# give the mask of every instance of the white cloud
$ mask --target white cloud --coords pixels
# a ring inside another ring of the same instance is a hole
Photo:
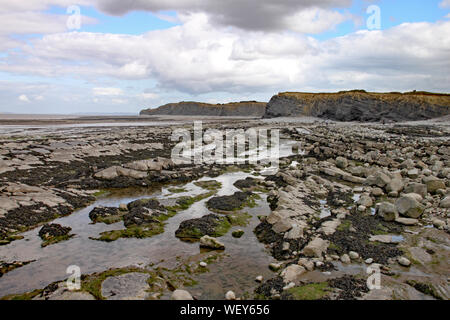
[[[442,0],[442,2],[440,2],[439,6],[442,8],[450,8],[450,0]]]
[[[108,87],[104,88],[97,87],[92,89],[93,95],[98,96],[118,96],[123,95],[123,90],[120,88],[118,88]]]
[[[271,33],[253,32],[214,26],[204,14],[185,16],[185,21],[183,25],[164,30],[152,31],[142,35],[127,35],[78,32],[46,35],[41,39],[35,39],[20,52],[12,54],[0,65],[0,70],[13,73],[41,75],[51,77],[75,74],[79,77],[93,81],[99,77],[133,80],[146,79],[157,83],[157,88],[194,94],[214,92],[242,93],[249,92],[274,92],[278,90],[324,90],[362,88],[377,90],[399,90],[420,89],[448,91],[449,76],[445,71],[450,69],[448,54],[450,47],[450,22],[404,24],[385,31],[362,31],[326,41],[322,41],[292,33]],[[95,87],[92,93],[97,96],[116,96],[124,94],[123,89]]]
[[[309,8],[285,17],[284,20],[286,28],[297,32],[311,34],[317,34],[333,29],[338,25],[351,18],[351,16],[342,14],[336,11],[326,10],[319,8]]]
[[[23,102],[30,102],[29,97],[28,99],[27,95],[23,94],[19,96],[18,99]]]
[[[26,41],[28,37],[15,37],[18,35],[37,35],[72,31],[68,29],[68,22],[72,15],[70,13],[66,14],[53,14],[42,11],[48,9],[52,6],[68,7],[74,2],[71,0],[32,0],[26,1],[0,0],[0,51],[6,51],[10,49],[14,49],[22,45]],[[94,24],[98,22],[95,18],[84,16],[80,11],[80,27],[90,24]],[[88,5],[93,3],[92,0],[81,0],[77,1],[78,5]]]

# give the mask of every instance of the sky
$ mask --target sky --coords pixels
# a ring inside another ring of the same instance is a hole
[[[121,113],[136,114],[144,108],[154,108],[169,102],[196,101],[215,103],[250,100],[269,101],[273,95],[283,91],[328,92],[356,89],[379,92],[423,90],[450,93],[450,0],[80,0],[0,0],[0,113],[57,114]]]

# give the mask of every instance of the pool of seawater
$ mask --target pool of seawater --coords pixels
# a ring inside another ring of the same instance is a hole
[[[0,297],[10,294],[21,293],[45,286],[55,281],[67,279],[66,268],[74,264],[80,267],[82,274],[89,274],[106,270],[110,268],[118,268],[132,265],[145,266],[151,263],[158,263],[163,260],[166,265],[172,263],[174,267],[178,258],[187,258],[201,253],[198,243],[189,243],[181,241],[175,237],[175,232],[182,221],[202,216],[211,213],[205,206],[206,199],[195,203],[187,210],[181,212],[167,221],[164,233],[147,239],[120,239],[109,243],[93,240],[89,237],[98,237],[101,232],[124,228],[123,222],[110,225],[91,223],[88,214],[95,206],[115,206],[143,198],[153,198],[162,200],[188,195],[197,195],[207,191],[196,186],[193,182],[175,187],[186,189],[184,193],[172,194],[167,190],[174,186],[168,186],[155,190],[123,190],[97,200],[95,203],[68,216],[52,221],[72,228],[71,233],[77,235],[69,240],[42,248],[38,234],[39,228],[23,233],[24,239],[13,242],[6,246],[0,247],[0,260],[9,261],[35,261],[23,267],[13,270],[0,278]],[[219,240],[226,245],[223,258],[209,267],[210,272],[200,276],[199,283],[192,291],[203,299],[223,298],[225,290],[234,290],[240,294],[255,285],[254,280],[257,275],[269,276],[268,264],[274,261],[262,244],[258,242],[253,232],[254,227],[259,223],[257,216],[270,214],[270,209],[262,194],[262,199],[257,201],[257,207],[243,209],[253,217],[247,227],[239,227],[246,232],[242,238],[236,239],[231,236],[231,231]],[[239,190],[233,186],[236,181],[251,176],[249,173],[237,172],[224,174],[213,179],[223,183],[217,195],[230,195]],[[205,177],[198,180],[208,180],[211,178]]]

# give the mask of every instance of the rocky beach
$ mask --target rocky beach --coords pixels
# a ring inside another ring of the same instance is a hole
[[[143,313],[151,318],[184,319],[289,319],[307,315],[382,316],[410,317],[423,310],[437,311],[450,297],[450,0],[407,1],[307,0],[168,0],[46,0],[24,1],[0,0],[0,285],[1,310],[16,315],[27,302],[33,314],[81,317],[123,312]],[[388,310],[382,305],[401,300],[410,302]],[[428,310],[415,301],[435,301]]]
[[[33,124],[3,125],[0,136],[0,293],[1,299],[66,300],[114,299],[277,300],[398,300],[447,300],[450,296],[449,278],[450,244],[449,228],[450,188],[450,121],[445,117],[427,120],[435,115],[422,106],[424,120],[417,122],[340,122],[309,117],[318,114],[307,114],[289,118],[243,119],[203,119],[203,130],[233,130],[264,129],[280,131],[280,157],[278,170],[271,170],[266,163],[201,164],[173,162],[171,153],[177,142],[170,138],[175,129],[193,130],[191,120],[144,118],[147,123],[125,120],[125,125],[91,122],[86,126],[69,122],[63,125]],[[79,289],[70,290],[67,285],[71,266],[77,266],[81,272]],[[275,110],[271,101],[267,110]]]

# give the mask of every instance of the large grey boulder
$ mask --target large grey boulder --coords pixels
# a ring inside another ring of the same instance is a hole
[[[409,178],[414,179],[418,178],[420,173],[420,171],[416,168],[415,168],[408,170],[408,172],[407,173]]]
[[[427,186],[424,184],[414,182],[406,185],[405,189],[404,187],[404,192],[407,193],[415,193],[421,195],[424,199],[427,195]]]
[[[436,193],[437,190],[446,188],[444,181],[437,178],[438,177],[431,176],[429,177],[425,177],[423,180],[427,187],[427,191],[432,194]]]
[[[402,179],[396,178],[394,179],[392,179],[386,186],[386,190],[389,194],[391,192],[395,192],[399,193],[403,190],[404,186]]]
[[[404,169],[405,168],[410,169],[414,168],[415,164],[413,160],[412,159],[408,159],[404,161],[400,164],[400,168]]]
[[[416,194],[410,193],[412,194],[407,194],[399,198],[396,202],[396,207],[399,213],[400,214],[407,217],[416,219],[420,217],[422,214],[425,208],[425,207],[417,200],[421,198],[421,196]]]
[[[329,241],[316,237],[315,239],[308,243],[308,244],[303,250],[303,254],[304,252],[305,256],[312,257],[322,257],[322,254],[325,253],[329,245]]]
[[[381,188],[385,187],[391,180],[391,178],[387,175],[384,173],[380,171],[372,175],[367,178],[365,183],[371,186],[377,186]]]
[[[305,268],[297,264],[292,264],[282,271],[281,276],[283,279],[285,283],[297,282],[299,280],[300,276],[304,274],[307,270]]]
[[[398,211],[395,205],[391,203],[387,202],[383,202],[382,204],[381,202],[378,208],[378,214],[386,221],[395,221],[399,216]]]
[[[292,225],[292,229],[288,232],[285,234],[284,238],[287,239],[298,239],[302,237],[303,237],[303,232],[304,230],[307,226],[307,224],[303,222],[297,222]]]
[[[293,224],[292,220],[288,219],[283,219],[274,224],[272,228],[275,233],[283,233],[288,231],[292,229],[293,228]]]
[[[358,201],[358,205],[361,205],[366,207],[367,208],[371,207],[373,204],[373,202],[371,197],[367,195],[362,195]]]

